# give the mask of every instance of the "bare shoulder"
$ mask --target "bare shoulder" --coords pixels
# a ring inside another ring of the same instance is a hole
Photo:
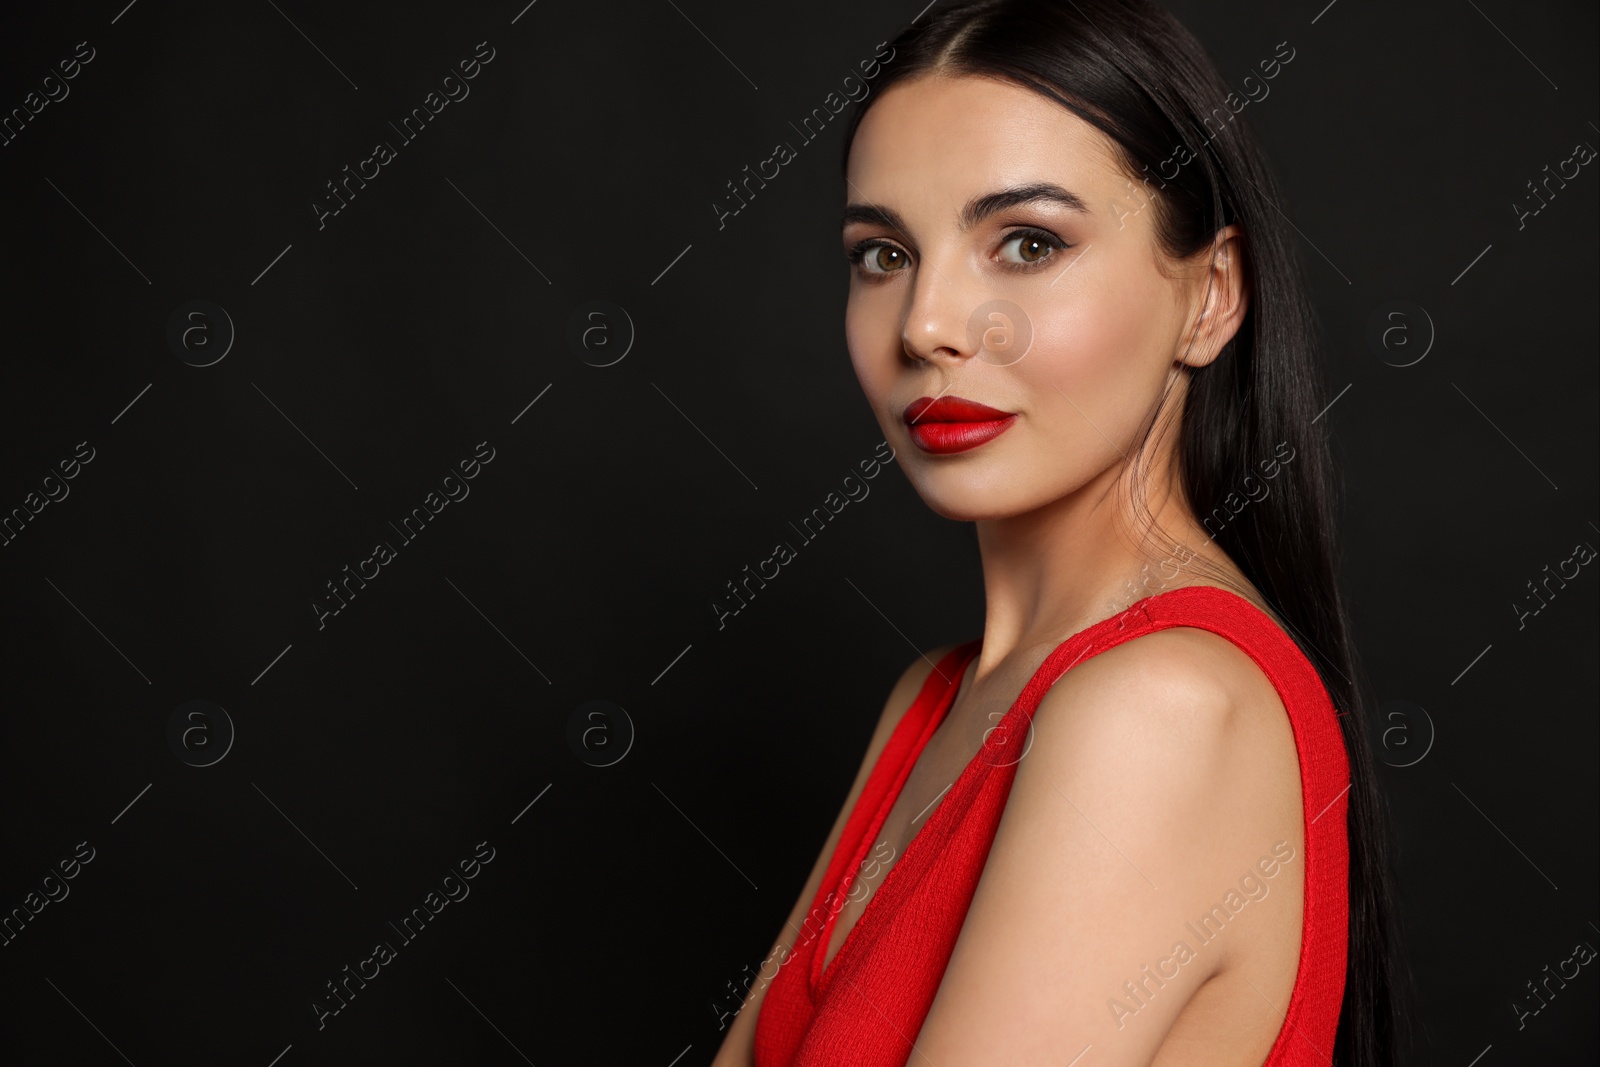
[[[1300,916],[1297,863],[1275,880],[1271,906],[1255,905],[1246,922],[1229,923],[1227,936],[1200,943],[1191,928],[1226,900],[1220,924],[1234,914],[1261,856],[1297,856],[1303,844],[1297,758],[1290,724],[1274,688],[1250,657],[1224,638],[1187,627],[1138,636],[1069,669],[1042,698],[975,894],[917,1046],[934,1063],[1033,1062],[1091,1043],[1104,1062],[1149,1064],[1199,991],[1214,978],[1246,972],[1272,1003],[1284,1003],[1295,973]],[[1261,1059],[1281,1022],[1271,1006],[1246,988],[1247,997],[1228,997],[1228,1021],[1196,1038],[1193,1048],[1226,1047],[1232,1060]]]
[[[1072,718],[1114,732],[1154,732],[1176,741],[1214,743],[1246,737],[1263,742],[1275,734],[1288,737],[1293,752],[1286,711],[1272,683],[1249,655],[1224,637],[1193,627],[1174,627],[1138,637],[1099,654],[1066,672],[1044,695],[1035,720]],[[1260,757],[1267,753],[1249,751],[1248,756]]]
[[[1224,637],[1195,627],[1174,627],[1131,639],[1068,670],[1044,696],[1034,717],[1035,739],[1028,760],[1039,760],[1034,776],[1079,783],[1079,788],[1105,797],[1120,796],[1131,812],[1143,812],[1149,827],[1164,828],[1145,840],[1168,858],[1169,876],[1190,878],[1198,871],[1216,877],[1282,839],[1299,845],[1303,838],[1300,768],[1294,733],[1282,701],[1268,677],[1248,654]]]

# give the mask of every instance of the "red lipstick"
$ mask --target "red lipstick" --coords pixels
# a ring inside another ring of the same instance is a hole
[[[903,414],[913,440],[924,451],[939,454],[954,454],[974,448],[996,437],[1011,425],[1017,416],[962,397],[944,396],[939,398],[920,397],[907,406]]]

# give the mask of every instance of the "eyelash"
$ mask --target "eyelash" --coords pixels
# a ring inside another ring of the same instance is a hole
[[[1004,236],[1000,243],[1002,247],[1019,238],[1036,240],[1051,249],[1051,254],[1033,263],[1017,263],[1002,261],[1004,269],[1027,272],[1041,267],[1049,260],[1072,246],[1047,230],[1025,226],[1011,231]],[[869,238],[858,243],[846,253],[847,260],[859,274],[871,280],[880,280],[900,271],[887,272],[866,270],[862,264],[869,251],[878,247],[892,247],[910,256],[909,252],[892,242],[879,238]]]

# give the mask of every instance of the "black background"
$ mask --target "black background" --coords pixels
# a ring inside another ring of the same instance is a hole
[[[843,349],[838,120],[720,230],[712,204],[920,8],[912,3],[752,5],[716,0],[344,5],[117,1],[10,7],[0,19],[0,107],[7,115],[85,40],[96,56],[1,152],[0,511],[9,515],[82,440],[95,458],[0,551],[5,628],[2,908],[7,915],[82,840],[96,856],[0,953],[0,1058],[7,1063],[709,1063],[721,1039],[713,1003],[767,952],[845,795],[888,687],[921,648],[978,635],[983,599],[971,529],[929,513],[893,464],[721,631],[711,605],[881,440]],[[1582,541],[1596,546],[1596,166],[1517,226],[1527,182],[1599,139],[1593,3],[1177,3],[1231,83],[1288,40],[1296,56],[1246,114],[1279,169],[1330,350],[1325,427],[1344,466],[1343,538],[1359,643],[1378,698],[1420,706],[1381,749],[1424,1044],[1413,1063],[1594,1062],[1598,990],[1592,965],[1519,1030],[1511,1002],[1596,928],[1596,573],[1588,566],[1520,630],[1513,603]],[[484,840],[496,858],[321,1031],[309,1004]],[[495,459],[323,629],[310,605],[485,440]],[[224,759],[204,768],[181,763],[165,733],[180,703],[220,704],[238,733]],[[567,742],[573,710],[596,698],[622,705],[637,734],[620,763],[593,768]],[[224,307],[237,333],[225,359],[195,368],[166,342],[169,317],[197,298]],[[574,310],[596,298],[622,306],[637,332],[625,359],[602,368],[567,339]],[[496,56],[412,144],[388,130],[484,40]],[[382,139],[398,156],[320,230],[311,204]],[[1371,317],[1394,299],[1425,309],[1433,345],[1416,319],[1404,360],[1365,341]]]

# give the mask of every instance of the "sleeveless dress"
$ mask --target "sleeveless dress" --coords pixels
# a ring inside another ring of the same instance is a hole
[[[825,970],[822,961],[842,902],[918,757],[952,703],[961,678],[982,643],[975,640],[953,650],[941,661],[892,733],[849,816],[801,935],[779,966],[759,1010],[754,1048],[754,1067],[904,1067],[937,991],[978,883],[1019,764],[1002,753],[1007,738],[1022,738],[1045,692],[1067,669],[1125,641],[1172,626],[1193,627],[1221,635],[1249,655],[1272,683],[1287,710],[1296,743],[1304,814],[1304,910],[1298,969],[1283,1024],[1264,1067],[1325,1066],[1332,1051],[1345,980],[1348,918],[1347,759],[1337,715],[1318,673],[1293,641],[1264,613],[1234,592],[1194,585],[1148,597],[1068,638],[1051,653],[889,871]]]

